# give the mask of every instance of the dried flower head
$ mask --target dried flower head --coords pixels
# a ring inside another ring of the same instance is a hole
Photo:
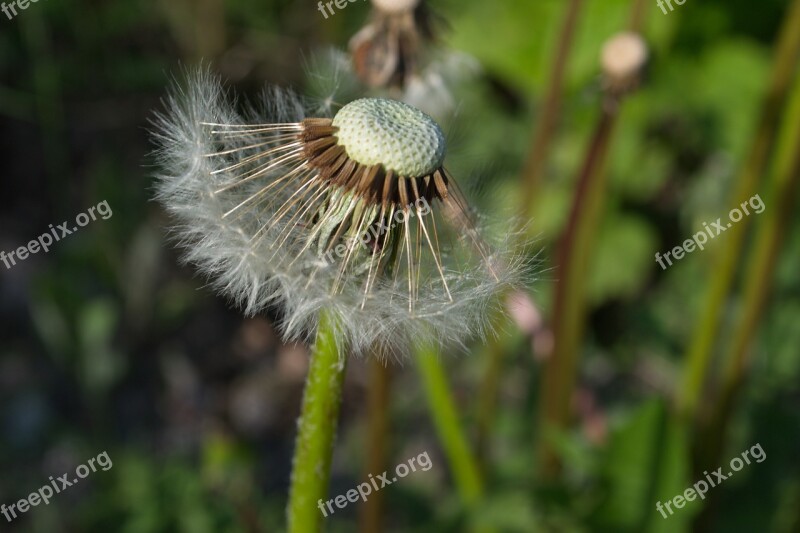
[[[373,5],[378,9],[386,13],[393,13],[397,14],[415,10],[421,2],[421,0],[372,0]]]
[[[388,87],[403,88],[419,73],[421,52],[424,43],[434,38],[433,17],[424,0],[372,0],[373,8],[370,22],[351,39],[350,48],[353,58],[354,70],[361,81],[371,87]]]
[[[523,282],[528,267],[505,243],[493,248],[486,244],[450,174],[443,165],[447,144],[440,128],[430,117],[404,103],[382,99],[361,99],[344,106],[332,117],[307,117],[297,96],[272,88],[264,94],[265,112],[240,114],[228,103],[218,80],[201,73],[170,97],[168,113],[157,118],[160,163],[164,171],[158,176],[158,198],[177,219],[176,236],[186,249],[185,257],[208,275],[217,289],[233,298],[250,315],[273,305],[282,309],[281,329],[288,339],[306,339],[314,332],[322,310],[334,316],[340,338],[353,352],[400,356],[415,341],[463,343],[468,336],[486,334],[485,314],[501,292]]]
[[[603,69],[604,85],[613,95],[621,95],[636,89],[640,85],[649,56],[649,52],[647,44],[639,34],[632,32],[622,32],[609,39],[604,45],[601,52],[601,61]]]

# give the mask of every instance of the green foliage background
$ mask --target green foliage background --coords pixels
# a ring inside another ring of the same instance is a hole
[[[305,360],[303,347],[282,345],[272,327],[273,315],[245,321],[205,287],[166,241],[166,218],[151,199],[148,123],[172,77],[202,58],[243,93],[254,95],[266,82],[310,90],[306,67],[331,46],[343,48],[369,15],[367,2],[356,2],[325,21],[311,0],[109,0],[39,1],[10,22],[0,15],[0,143],[4,192],[0,197],[0,249],[9,251],[105,199],[114,210],[113,218],[94,223],[52,249],[8,270],[0,266],[0,502],[10,504],[106,449],[115,464],[11,524],[0,523],[11,531],[233,532],[281,530]],[[689,437],[668,415],[706,283],[709,258],[725,235],[663,272],[652,259],[726,213],[735,176],[749,150],[769,76],[773,46],[787,1],[690,0],[668,15],[648,4],[644,32],[654,55],[645,86],[625,104],[608,163],[609,187],[588,286],[591,309],[578,382],[591,407],[580,411],[573,430],[556,438],[567,468],[557,487],[536,483],[533,447],[544,437],[536,416],[541,369],[525,337],[509,325],[501,343],[506,351],[486,477],[486,502],[469,514],[460,505],[413,366],[395,368],[390,417],[392,466],[429,449],[435,467],[386,489],[388,531],[461,531],[482,524],[499,531],[688,531],[700,505],[689,506],[665,521],[654,507],[692,485]],[[507,213],[519,194],[521,169],[540,107],[566,2],[554,0],[445,0],[431,2],[450,24],[438,44],[475,57],[482,74],[453,88],[459,113],[445,121],[452,138],[450,163],[487,214]],[[724,462],[760,442],[768,459],[747,467],[716,490],[716,531],[796,531],[800,526],[800,300],[800,217],[793,216],[757,340],[752,371],[725,446]],[[626,27],[630,0],[586,0],[568,69],[563,108],[532,223],[544,269],[533,293],[546,316],[553,307],[553,251],[568,214],[577,175],[600,106],[599,51],[606,38]],[[349,372],[330,494],[343,494],[364,478],[366,365],[356,360]],[[444,358],[466,431],[474,435],[477,392],[488,356],[478,344],[468,354]],[[353,504],[326,521],[329,531],[355,531],[359,506]],[[800,93],[798,89],[776,129],[800,123]],[[725,309],[721,346],[730,338],[739,299]],[[784,142],[769,173],[796,154]]]

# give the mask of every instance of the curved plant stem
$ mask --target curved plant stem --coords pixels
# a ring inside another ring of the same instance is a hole
[[[427,399],[434,424],[448,460],[460,498],[468,510],[474,508],[483,495],[483,486],[476,460],[470,448],[466,437],[462,431],[445,372],[438,358],[439,354],[434,347],[419,348],[416,357],[417,366],[423,379]]]
[[[571,51],[577,24],[584,0],[570,0],[569,4],[566,9],[566,15],[564,23],[561,29],[546,95],[540,107],[541,113],[533,138],[531,148],[523,170],[523,183],[520,213],[523,224],[530,216],[532,205],[537,196],[540,187],[541,175],[549,153],[552,139],[560,113],[564,81],[568,59]]]
[[[545,436],[539,445],[539,462],[540,474],[546,479],[555,477],[560,469],[560,464],[550,442],[550,432],[563,430],[568,425],[570,416],[570,405],[576,381],[580,347],[585,325],[585,288],[593,241],[602,211],[606,180],[605,163],[616,122],[618,105],[614,103],[606,103],[596,128],[581,170],[567,227],[561,241],[557,255],[556,294],[553,314],[554,350],[544,369],[539,405],[540,419]]]
[[[320,531],[323,515],[318,506],[318,501],[326,499],[330,475],[331,462],[341,401],[345,367],[345,359],[339,355],[335,337],[335,325],[327,315],[322,316],[317,334],[305,387],[301,415],[299,420],[287,514],[289,533],[315,533]]]
[[[579,356],[585,328],[586,306],[586,282],[593,253],[596,233],[601,220],[606,189],[606,163],[623,99],[609,92],[603,99],[601,113],[579,172],[576,189],[566,228],[559,243],[556,261],[556,283],[554,307],[551,319],[554,338],[553,352],[544,368],[538,406],[540,425],[543,435],[537,451],[539,474],[544,480],[552,480],[558,476],[561,465],[553,444],[554,436],[568,427],[571,415],[571,403],[577,379]],[[647,6],[644,0],[632,0],[629,30],[638,32]]]
[[[391,379],[391,371],[385,364],[374,357],[370,363],[371,374],[369,383],[368,402],[368,454],[366,464],[365,478],[370,474],[378,474],[387,470],[387,451],[389,436],[389,418],[388,414]],[[361,505],[360,530],[365,533],[378,533],[383,530],[384,492],[378,491],[371,495],[369,499]]]
[[[704,304],[686,356],[687,363],[678,400],[678,412],[682,418],[693,418],[705,385],[713,348],[719,328],[720,315],[734,279],[748,225],[748,219],[744,218],[727,232],[723,243],[711,269],[712,274]],[[770,155],[773,149],[777,133],[775,125],[779,120],[787,96],[800,54],[800,0],[794,0],[784,24],[776,51],[776,57],[767,96],[763,106],[753,145],[739,177],[730,207],[737,207],[756,193],[761,179],[765,174]]]
[[[545,97],[540,105],[541,115],[537,122],[530,149],[522,171],[521,179],[522,187],[519,223],[523,226],[532,216],[533,205],[540,189],[542,172],[545,166],[560,113],[563,96],[565,74],[584,0],[570,0],[559,36]],[[504,340],[499,337],[490,339],[486,351],[488,360],[479,391],[477,431],[477,454],[480,465],[484,468],[490,445],[491,424],[497,404],[497,393],[502,375],[502,368],[504,356]],[[489,320],[497,320],[495,316]]]

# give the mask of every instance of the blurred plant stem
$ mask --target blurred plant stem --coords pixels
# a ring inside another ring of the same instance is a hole
[[[647,3],[643,0],[634,0],[629,15],[629,29],[634,32],[641,33],[644,24],[647,11]]]
[[[564,88],[564,79],[568,61],[573,45],[577,25],[583,4],[583,0],[571,0],[566,8],[566,14],[558,39],[549,79],[549,84],[543,100],[540,104],[541,113],[537,122],[530,150],[523,168],[521,178],[522,186],[519,223],[524,226],[533,215],[533,205],[540,189],[542,172],[546,163],[553,137],[560,114]],[[477,429],[477,455],[482,469],[489,452],[491,427],[497,403],[497,393],[502,373],[502,366],[504,355],[504,339],[499,336],[489,340],[486,352],[488,360],[479,391]]]
[[[301,414],[299,420],[287,514],[289,533],[315,533],[321,530],[322,513],[317,506],[319,500],[326,500],[329,482],[331,463],[342,395],[346,361],[338,351],[335,336],[336,325],[330,317],[323,313],[318,328],[316,342],[312,349],[311,359],[304,392]]]
[[[545,479],[551,479],[557,475],[560,468],[559,462],[551,444],[554,430],[560,432],[568,426],[570,415],[570,405],[575,385],[579,352],[584,331],[585,297],[589,263],[604,200],[606,176],[605,164],[619,107],[614,103],[607,102],[592,137],[588,151],[581,168],[576,191],[566,229],[559,245],[556,263],[556,293],[552,319],[554,336],[554,350],[544,367],[539,404],[541,425],[544,437],[540,442],[539,451],[540,475]]]
[[[490,436],[492,432],[492,425],[495,420],[495,415],[499,385],[502,373],[502,365],[505,354],[503,340],[499,338],[492,338],[487,346],[486,355],[488,359],[486,369],[482,376],[479,392],[477,411],[476,436],[476,454],[481,473],[485,471],[490,449]]]
[[[225,5],[223,0],[180,0],[163,4],[164,13],[171,26],[172,31],[176,41],[182,49],[183,54],[193,62],[210,61],[222,55],[226,46]]]
[[[758,215],[756,233],[745,272],[743,298],[738,317],[732,329],[732,339],[722,361],[724,371],[718,400],[714,403],[715,409],[709,423],[700,428],[697,471],[711,469],[721,463],[729,427],[736,405],[737,399],[742,393],[753,356],[752,346],[773,285],[774,276],[782,245],[792,221],[800,191],[800,79],[795,85],[791,109],[785,120],[780,144],[782,153],[774,172],[769,194],[765,202],[765,210]],[[697,519],[698,531],[708,531],[714,516],[716,496]]]
[[[390,430],[389,425],[389,403],[391,379],[391,371],[387,365],[376,358],[372,358],[370,362],[370,376],[367,406],[369,412],[367,441],[368,445],[368,454],[366,464],[365,480],[371,474],[375,475],[387,470],[388,443]],[[364,533],[378,533],[383,531],[384,502],[383,491],[377,491],[360,507],[360,530]]]
[[[739,263],[749,219],[745,218],[733,226],[727,232],[711,265],[709,287],[687,354],[683,380],[677,401],[677,409],[680,417],[689,420],[697,416],[696,410],[706,383],[714,344],[717,338],[722,313],[736,273],[736,268]],[[730,206],[738,207],[756,193],[761,180],[766,173],[769,159],[774,147],[777,130],[775,126],[779,121],[800,55],[800,0],[794,0],[789,8],[776,49],[774,66],[752,147],[736,183]]]
[[[416,363],[423,379],[429,410],[433,418],[433,422],[447,458],[460,498],[468,511],[472,511],[483,496],[483,486],[477,462],[469,446],[468,441],[461,427],[455,405],[444,370],[439,359],[439,352],[433,347],[428,346],[419,348],[416,354]]]
[[[63,198],[65,194],[65,184],[69,183],[71,176],[65,174],[65,169],[70,169],[65,130],[65,116],[60,93],[60,72],[59,67],[53,56],[53,46],[50,38],[51,32],[41,12],[37,10],[33,10],[24,17],[20,17],[21,34],[29,53],[28,59],[30,63],[35,106],[43,141],[44,156],[42,160],[48,178],[49,198]]]
[[[553,352],[546,362],[540,382],[539,419],[542,437],[539,442],[537,462],[541,479],[551,481],[560,474],[561,464],[553,445],[560,434],[568,428],[571,416],[571,404],[577,379],[579,356],[585,329],[586,301],[586,289],[596,236],[601,220],[606,191],[606,162],[624,94],[608,90],[603,99],[600,116],[578,175],[577,185],[565,231],[561,237],[556,255],[556,282],[554,306],[551,318],[554,339]],[[644,0],[632,0],[629,22],[630,31],[638,32],[645,13]]]
[[[541,112],[532,141],[532,145],[523,169],[522,180],[522,195],[520,213],[520,219],[523,224],[532,216],[532,208],[540,190],[541,176],[547,159],[561,109],[565,73],[570,53],[572,49],[576,27],[584,0],[570,0],[566,10],[566,15],[559,37],[545,98],[540,105]]]

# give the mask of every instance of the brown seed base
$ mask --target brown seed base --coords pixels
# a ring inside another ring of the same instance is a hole
[[[440,168],[429,175],[419,177],[399,176],[394,171],[385,169],[381,164],[370,166],[362,165],[349,157],[344,147],[338,144],[338,140],[335,134],[337,130],[330,119],[312,118],[302,121],[303,132],[297,135],[304,144],[304,154],[310,166],[319,170],[319,179],[343,188],[359,196],[369,203],[380,205],[386,208],[393,206],[402,209],[419,200],[424,199],[429,203],[436,199],[444,202],[449,196],[449,180],[444,169]]]

